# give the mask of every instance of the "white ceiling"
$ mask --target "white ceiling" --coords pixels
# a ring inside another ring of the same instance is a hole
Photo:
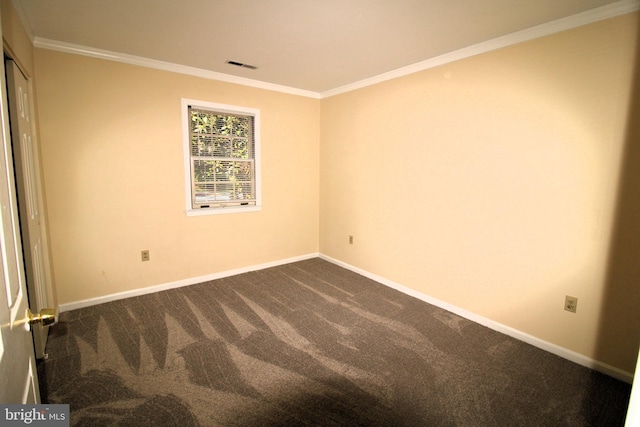
[[[530,28],[585,12],[589,13],[613,6],[637,4],[637,0],[455,0],[13,0],[37,45],[63,43],[140,57],[317,93],[322,93]],[[257,66],[256,71],[227,64],[229,60]]]

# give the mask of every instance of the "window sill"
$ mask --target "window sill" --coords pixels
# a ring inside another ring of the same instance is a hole
[[[263,207],[258,205],[258,206],[227,207],[206,208],[196,209],[189,209],[185,211],[187,216],[205,216],[210,215],[229,214],[234,213],[253,212],[260,211]]]

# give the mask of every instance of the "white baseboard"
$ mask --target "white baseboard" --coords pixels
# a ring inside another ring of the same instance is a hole
[[[458,315],[479,324],[529,344],[578,364],[631,384],[633,380],[634,374],[588,357],[581,354],[541,339],[461,308],[417,291],[333,258],[320,254],[320,258],[347,269],[408,295]]]
[[[566,359],[578,364],[605,374],[628,383],[633,383],[633,374],[549,342],[540,339],[536,337],[432,297],[341,261],[319,253],[313,253],[305,255],[271,262],[182,280],[165,284],[157,285],[63,304],[59,306],[61,312],[72,310],[118,300],[196,284],[240,274],[318,257],[352,271],[408,295],[458,315],[462,317]]]
[[[304,260],[318,257],[319,253],[314,253],[305,255],[261,264],[257,265],[230,270],[192,278],[177,281],[169,283],[157,285],[102,296],[58,305],[60,312],[64,312],[117,300],[148,294],[196,284],[249,272],[291,263]]]

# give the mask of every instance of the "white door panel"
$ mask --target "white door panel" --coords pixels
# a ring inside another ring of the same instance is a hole
[[[2,148],[0,152],[0,285],[6,290],[1,292],[0,303],[0,403],[40,403],[34,355],[33,341],[27,320],[28,305],[17,203],[8,112],[4,62],[0,67],[0,83],[1,91],[0,102],[1,138]]]
[[[36,173],[38,165],[36,160],[35,149],[32,138],[32,128],[29,95],[29,83],[14,61],[7,59],[5,63],[7,82],[9,106],[9,112],[14,160],[22,242],[24,249],[24,260],[27,290],[32,311],[37,312],[52,305],[46,281],[45,260],[42,245],[42,234],[39,204],[38,181]],[[44,356],[49,327],[38,323],[33,326],[35,353],[36,357],[40,358]]]

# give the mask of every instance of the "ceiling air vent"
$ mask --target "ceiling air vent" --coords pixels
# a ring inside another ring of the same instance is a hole
[[[227,61],[227,64],[250,69],[254,70],[258,68],[258,67],[252,65],[246,64],[240,62],[234,61]]]

